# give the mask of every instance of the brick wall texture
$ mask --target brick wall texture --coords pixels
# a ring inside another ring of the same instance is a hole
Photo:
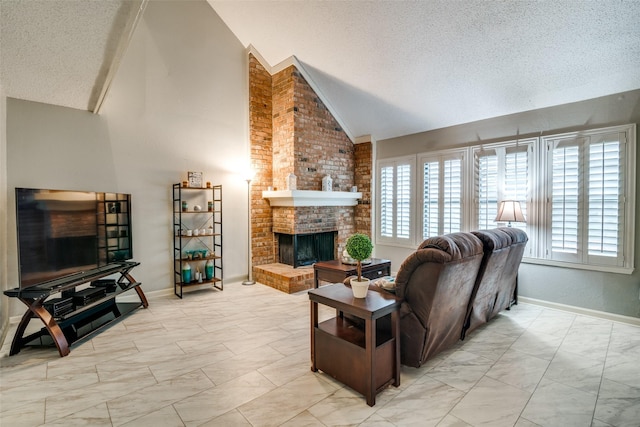
[[[273,150],[272,141],[273,137],[272,124],[272,77],[259,62],[250,54],[249,67],[249,110],[250,132],[251,166],[255,173],[251,186],[251,243],[252,265],[261,265],[275,262],[272,210],[268,201],[262,198],[262,192],[272,185],[273,177]]]
[[[252,184],[251,201],[252,223],[252,266],[277,262],[273,232],[292,234],[331,231],[338,230],[337,249],[340,254],[347,237],[357,231],[370,235],[371,225],[370,213],[371,143],[353,144],[333,116],[297,69],[291,66],[271,76],[254,56],[250,55],[249,66],[251,162],[256,174]],[[287,189],[287,176],[291,173],[296,174],[298,190],[322,190],[322,177],[328,174],[333,178],[333,191],[349,191],[354,184],[364,193],[362,203],[355,207],[270,207],[260,194],[269,187],[282,190]]]

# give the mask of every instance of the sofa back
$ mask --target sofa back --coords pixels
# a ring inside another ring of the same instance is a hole
[[[454,233],[427,239],[401,265],[396,276],[396,294],[402,301],[400,313],[401,335],[401,363],[410,366],[419,367],[429,358],[452,345],[460,339],[460,333],[464,325],[470,300],[483,256],[483,249],[481,241],[471,233]]]
[[[490,230],[473,231],[472,233],[482,241],[484,254],[469,304],[468,311],[461,337],[464,338],[465,334],[472,331],[493,318],[501,311],[509,308],[516,298],[517,274],[528,238],[525,232],[516,228],[503,227]]]

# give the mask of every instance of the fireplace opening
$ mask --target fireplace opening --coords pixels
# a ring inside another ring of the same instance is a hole
[[[279,252],[279,262],[285,264],[291,265],[295,268],[301,266],[311,265],[319,261],[326,261],[335,259],[335,239],[337,235],[337,231],[306,234],[296,234],[294,235],[281,233],[277,233]]]

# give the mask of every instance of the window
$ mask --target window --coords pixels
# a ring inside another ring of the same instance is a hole
[[[463,218],[462,205],[463,186],[462,167],[464,158],[463,153],[452,153],[452,154],[433,156],[422,156],[419,163],[422,169],[422,196],[421,200],[422,210],[422,240],[432,236],[460,231],[462,227]]]
[[[517,141],[474,148],[474,172],[475,212],[474,221],[476,229],[488,229],[506,225],[495,223],[497,212],[498,203],[503,200],[519,200],[524,215],[527,219],[527,205],[530,198],[531,165],[532,155],[535,139],[528,139],[523,141]],[[521,228],[526,231],[526,223],[514,223],[512,226]]]
[[[503,200],[519,200],[527,222],[511,224],[524,229],[530,238],[524,258],[527,262],[630,274],[633,270],[635,237],[636,125],[623,125],[613,127],[537,137],[428,153],[402,158],[383,160],[378,163],[379,188],[378,237],[380,242],[412,247],[431,236],[461,231],[492,228],[504,225],[495,223],[498,203]]]
[[[634,235],[629,233],[633,226],[628,220],[627,204],[630,196],[628,186],[632,183],[625,177],[628,173],[627,165],[628,137],[626,132],[593,131],[586,134],[570,134],[558,137],[545,138],[549,168],[548,200],[551,206],[547,211],[549,223],[547,253],[550,259],[580,264],[625,267],[626,240]]]
[[[385,161],[380,163],[378,168],[379,182],[379,214],[378,238],[381,241],[399,243],[405,243],[413,242],[413,207],[414,181],[413,174],[415,161],[414,157]]]

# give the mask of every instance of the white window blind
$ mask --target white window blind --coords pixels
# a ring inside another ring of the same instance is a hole
[[[525,218],[527,218],[527,203],[529,199],[531,175],[530,170],[531,154],[534,140],[527,140],[523,142],[514,142],[498,144],[490,147],[483,147],[474,150],[474,166],[475,181],[474,185],[476,205],[476,225],[478,229],[488,229],[503,225],[495,222],[498,204],[501,200],[519,200]],[[513,227],[519,227],[526,231],[527,223],[513,223]]]
[[[579,163],[581,141],[577,140],[556,143],[551,152],[551,170],[552,174],[551,199],[551,243],[552,259],[575,261],[579,260],[579,225],[581,212],[579,208],[580,201],[579,196],[581,184],[580,161]]]
[[[451,233],[461,231],[462,221],[462,214],[461,210],[462,202],[462,171],[460,159],[444,160],[443,195],[443,224],[442,233]]]
[[[437,235],[461,231],[462,227],[462,166],[463,154],[443,156],[422,157],[420,161],[422,168],[422,239]]]
[[[622,231],[625,223],[625,163],[626,133],[599,134],[595,133],[588,136],[552,140],[548,142],[549,157],[552,165],[550,190],[551,216],[550,259],[593,265],[624,266],[624,255],[625,235]]]
[[[385,166],[380,168],[380,235],[386,237],[393,237],[394,199],[394,166]]]
[[[423,186],[423,193],[424,197],[423,208],[423,239],[427,236],[433,236],[438,234],[439,226],[439,186],[439,162],[427,162],[423,164],[423,171],[424,175]]]
[[[407,164],[402,164],[397,166],[397,181],[396,192],[397,196],[396,211],[396,237],[407,239],[410,237],[411,207],[411,167]]]
[[[588,256],[617,258],[621,250],[622,236],[619,224],[623,223],[624,206],[623,201],[624,188],[623,169],[621,165],[624,161],[624,135],[613,134],[605,136],[599,140],[589,145],[588,178]]]
[[[498,192],[498,157],[495,150],[478,150],[475,155],[475,172],[476,176],[475,189],[477,201],[477,219],[478,229],[486,229],[495,228],[497,225],[494,220],[497,214]]]
[[[379,219],[377,236],[382,241],[390,243],[394,242],[405,243],[413,240],[413,227],[412,214],[413,210],[414,178],[413,170],[415,163],[415,157],[408,159],[385,161],[379,164],[378,172],[380,177],[379,193]]]
[[[411,247],[428,237],[465,230],[488,229],[507,224],[495,223],[498,203],[503,200],[519,200],[526,223],[513,222],[511,226],[525,229],[529,238],[525,254],[525,261],[540,264],[629,274],[633,272],[636,226],[636,125],[621,125],[538,137],[513,138],[513,140],[388,159],[378,161],[377,213],[376,232],[380,243]]]

